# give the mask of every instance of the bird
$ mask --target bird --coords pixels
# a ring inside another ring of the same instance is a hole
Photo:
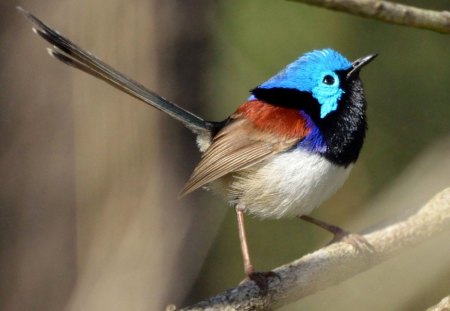
[[[180,198],[200,188],[207,188],[223,196],[236,213],[245,275],[252,280],[264,275],[256,272],[250,258],[244,223],[244,214],[250,214],[262,219],[273,218],[297,217],[326,229],[340,238],[349,232],[314,218],[308,215],[331,196],[343,185],[359,156],[367,132],[366,100],[359,72],[378,55],[370,54],[352,62],[335,50],[327,48],[305,53],[269,79],[250,90],[249,97],[228,117],[221,121],[208,121],[173,103],[119,72],[90,53],[84,50],[45,24],[35,16],[22,8],[17,8],[32,22],[34,32],[51,44],[49,54],[64,63],[87,73],[162,111],[181,123],[195,135],[197,144],[202,156],[180,193]]]

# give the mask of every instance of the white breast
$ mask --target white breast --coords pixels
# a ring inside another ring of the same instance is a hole
[[[239,204],[244,207],[246,212],[262,218],[272,218],[291,217],[309,213],[339,189],[347,178],[351,169],[351,165],[345,168],[335,165],[321,156],[300,149],[296,149],[276,156],[250,168],[233,175],[228,187],[228,195],[230,203]]]

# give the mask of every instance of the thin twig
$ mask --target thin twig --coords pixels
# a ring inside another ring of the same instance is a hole
[[[445,231],[450,231],[450,187],[433,197],[428,203],[410,216],[403,220],[363,236],[371,244],[370,248],[363,247],[356,249],[352,246],[344,242],[333,244],[274,270],[280,277],[270,279],[267,295],[261,295],[259,289],[253,281],[245,281],[238,286],[194,305],[179,310],[258,310],[273,309],[330,287],[372,267],[410,247],[417,245],[432,236]],[[176,310],[175,306],[171,306],[166,310]]]
[[[303,3],[348,13],[389,23],[425,29],[432,30],[437,32],[450,34],[450,11],[434,11],[386,1],[372,0],[289,0]]]

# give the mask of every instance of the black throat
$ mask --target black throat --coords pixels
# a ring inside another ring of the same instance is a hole
[[[367,128],[366,113],[366,102],[361,81],[357,76],[353,79],[345,82],[345,92],[339,102],[337,110],[329,113],[325,118],[320,118],[320,105],[314,97],[308,92],[303,92],[296,89],[278,88],[256,88],[251,91],[256,98],[271,104],[306,112],[318,128],[326,144],[326,151],[320,153],[326,158],[337,165],[343,166],[347,166],[353,163],[357,160],[364,141],[365,135]]]

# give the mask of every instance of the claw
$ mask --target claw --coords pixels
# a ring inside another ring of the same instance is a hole
[[[280,281],[281,279],[280,275],[272,271],[269,271],[265,272],[253,272],[247,276],[249,277],[248,278],[256,284],[260,290],[262,296],[266,296],[268,292],[269,288],[269,284],[270,278],[278,278]]]
[[[316,225],[333,234],[333,238],[327,245],[332,244],[336,242],[342,242],[347,243],[351,245],[360,252],[365,248],[374,251],[374,247],[362,236],[358,234],[352,233],[341,228],[337,226],[329,224],[320,220],[311,217],[307,215],[302,215],[297,217],[308,222]]]
[[[361,251],[364,249],[369,249],[374,252],[374,247],[361,235],[344,230],[340,228],[337,228],[339,229],[333,232],[334,236],[332,240],[326,245],[329,245],[338,242],[343,242],[349,244],[359,251]]]

